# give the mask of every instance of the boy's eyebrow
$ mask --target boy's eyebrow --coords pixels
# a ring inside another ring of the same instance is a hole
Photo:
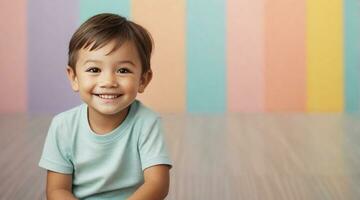
[[[130,60],[121,60],[123,61],[118,61],[115,63],[120,64],[128,63],[134,66],[135,66],[134,62],[133,62]]]
[[[135,66],[134,62],[133,62],[130,60],[121,60],[116,62],[117,64],[121,64],[128,63],[134,66]],[[89,62],[98,63],[102,63],[102,62],[101,60],[87,59],[89,60],[85,60],[83,64],[85,64]]]

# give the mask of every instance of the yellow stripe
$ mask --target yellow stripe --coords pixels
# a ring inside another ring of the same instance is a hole
[[[343,28],[343,5],[342,0],[334,0],[330,1],[326,0],[307,0],[307,79],[307,93],[308,97],[307,102],[307,110],[310,112],[339,112],[343,111]]]

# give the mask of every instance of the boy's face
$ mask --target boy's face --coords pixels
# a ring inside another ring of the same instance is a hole
[[[109,54],[116,44],[113,40],[100,49],[89,51],[89,49],[81,49],[78,53],[78,58],[75,69],[76,69],[76,74],[69,66],[67,69],[68,74],[73,90],[79,92],[81,99],[89,106],[89,113],[94,112],[105,115],[123,114],[121,112],[127,112],[127,108],[135,99],[138,92],[142,93],[147,85],[150,81],[153,73],[150,71],[142,75],[142,70],[141,63],[139,56],[133,43],[128,41],[122,44],[121,47]]]

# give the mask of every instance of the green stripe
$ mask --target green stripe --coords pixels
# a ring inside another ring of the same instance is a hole
[[[118,14],[124,17],[130,17],[130,9],[131,7],[130,0],[80,0],[80,23],[82,23],[86,20],[94,15],[101,13],[111,13]]]
[[[226,109],[226,80],[225,41],[225,19],[225,1],[213,0],[187,0],[187,39],[186,43],[187,47],[187,109],[189,112],[202,113],[223,113]]]
[[[345,76],[345,88],[346,110],[348,112],[353,112],[360,111],[360,26],[359,22],[360,16],[360,5],[358,0],[345,0],[345,13],[344,11],[345,17]]]

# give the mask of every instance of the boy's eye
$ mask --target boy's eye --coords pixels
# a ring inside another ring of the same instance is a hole
[[[128,69],[124,68],[120,68],[118,71],[118,73],[129,73],[130,71]]]
[[[85,71],[88,72],[96,73],[100,72],[100,69],[96,68],[92,67],[94,68],[90,68]]]

